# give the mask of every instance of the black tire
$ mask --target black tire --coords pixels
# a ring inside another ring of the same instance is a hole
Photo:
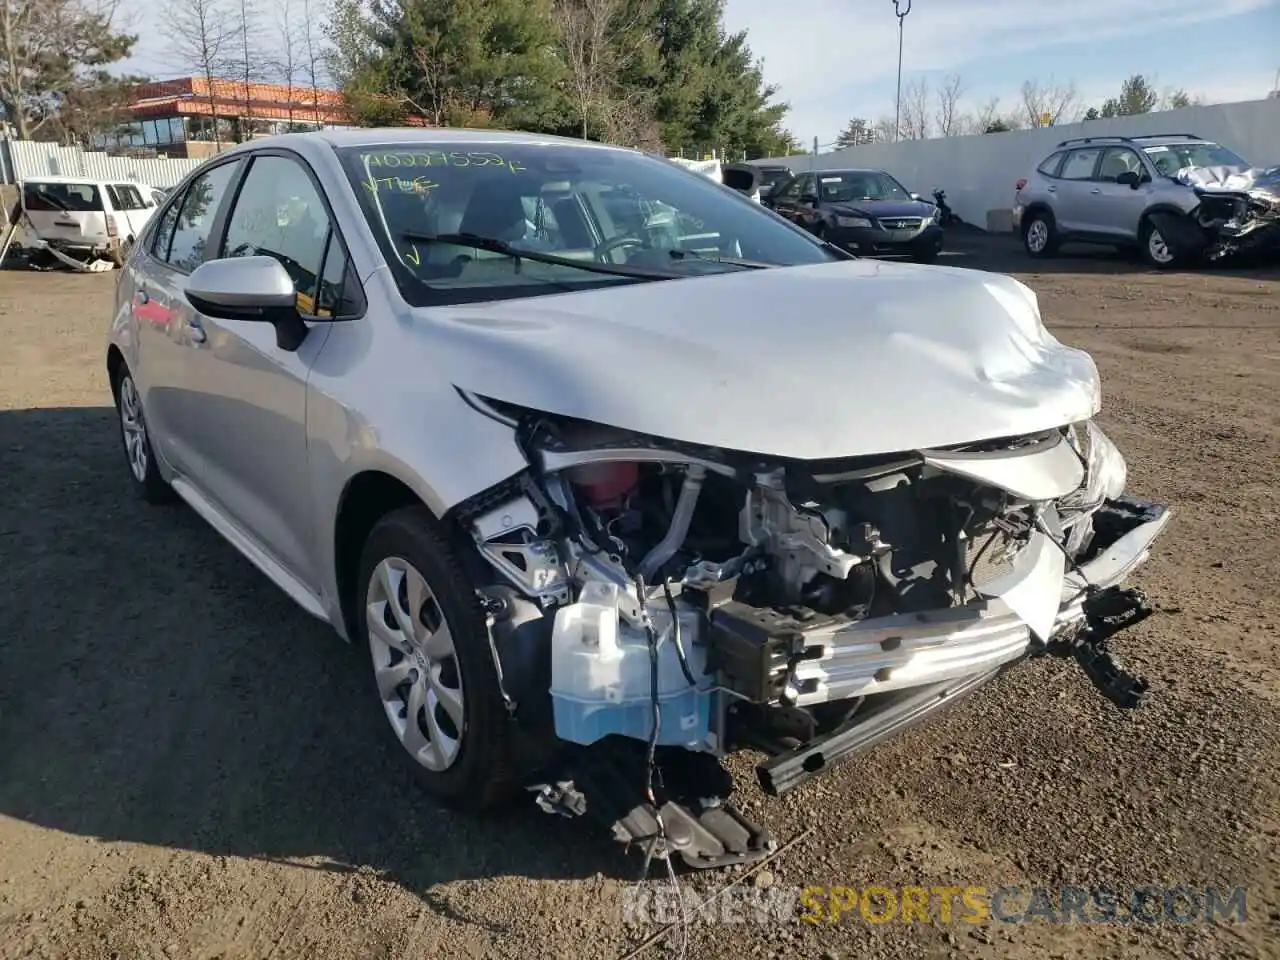
[[[1149,217],[1144,219],[1140,230],[1138,252],[1142,262],[1151,267],[1163,270],[1173,269],[1181,266],[1185,259],[1182,251],[1178,248],[1173,240],[1165,235]],[[1167,259],[1158,256],[1152,251],[1154,236],[1159,237],[1168,253]]]
[[[119,239],[111,258],[118,268],[123,268],[126,264],[133,248],[134,242],[133,237]]]
[[[925,264],[930,264],[936,261],[941,251],[937,246],[930,245],[922,247],[916,247],[911,250],[911,255],[913,260],[918,263]]]
[[[435,605],[450,629],[463,697],[464,724],[458,754],[450,767],[435,772],[418,763],[392,733],[397,754],[408,764],[427,791],[449,806],[473,809],[488,809],[509,798],[515,788],[511,741],[512,721],[505,710],[490,649],[485,618],[462,564],[434,516],[423,506],[400,508],[381,518],[368,536],[362,552],[354,611],[355,640],[366,667],[368,682],[384,726],[389,726],[374,676],[366,608],[370,582],[380,562],[391,557],[402,559],[418,571],[434,596]]]
[[[117,415],[117,424],[131,486],[140,499],[149,504],[156,505],[171,503],[177,499],[174,491],[160,474],[151,442],[145,415],[142,411],[140,398],[130,370],[122,362],[113,379],[112,388]],[[143,457],[145,461],[145,468],[139,478],[130,449],[124,406],[131,390],[136,403]]]
[[[1022,223],[1022,237],[1025,250],[1030,257],[1037,259],[1042,259],[1054,256],[1058,251],[1061,241],[1052,215],[1044,211],[1037,210],[1029,215]],[[1033,227],[1037,224],[1043,224],[1047,236],[1042,246],[1035,248],[1032,239]]]

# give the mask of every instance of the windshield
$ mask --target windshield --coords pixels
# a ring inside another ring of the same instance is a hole
[[[1189,167],[1201,167],[1234,166],[1247,167],[1247,162],[1231,151],[1215,143],[1208,142],[1192,143],[1169,144],[1146,147],[1145,152],[1152,161],[1161,175],[1172,178],[1182,169]]]
[[[338,149],[338,154],[404,297],[415,306],[526,296],[745,269],[743,261],[781,267],[837,260],[814,238],[736,192],[671,163],[639,153],[587,145],[476,143],[391,143]],[[547,260],[519,259],[500,249],[480,249],[465,242],[465,235],[499,242],[496,246],[545,255]],[[555,259],[609,267],[609,272],[585,269]]]
[[[854,171],[850,172],[820,172],[819,177],[820,201],[831,203],[872,200],[911,201],[911,196],[897,181],[887,174],[873,171]]]
[[[28,211],[55,211],[84,212],[103,211],[102,199],[97,186],[90,183],[74,183],[25,181],[23,191],[23,206]]]

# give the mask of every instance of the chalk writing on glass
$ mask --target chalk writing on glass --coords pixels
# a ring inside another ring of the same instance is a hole
[[[411,179],[396,176],[376,178],[371,175],[367,179],[360,182],[366,191],[376,194],[382,191],[424,195],[438,187],[438,183],[421,176]]]
[[[397,168],[413,168],[446,167],[457,168],[486,167],[505,168],[513,173],[523,172],[525,168],[521,162],[495,153],[481,152],[449,152],[437,150],[403,151],[365,154],[364,159],[366,167]]]

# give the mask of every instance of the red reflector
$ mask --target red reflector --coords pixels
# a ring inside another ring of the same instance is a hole
[[[1021,178],[1016,181],[1015,188],[1016,190],[1020,190],[1024,188],[1027,182],[1026,178]]]

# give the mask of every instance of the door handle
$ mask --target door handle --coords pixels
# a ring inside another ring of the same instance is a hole
[[[145,289],[143,289],[138,291],[136,297],[138,304],[144,305],[149,302],[149,295]]]
[[[1056,192],[1056,187],[1051,185],[1046,187],[1046,192],[1052,193]]]
[[[188,321],[188,328],[190,339],[193,344],[204,344],[207,340],[207,334],[200,322],[194,318]]]
[[[1097,195],[1102,193],[1101,188],[1094,188],[1089,191],[1093,195]]]

